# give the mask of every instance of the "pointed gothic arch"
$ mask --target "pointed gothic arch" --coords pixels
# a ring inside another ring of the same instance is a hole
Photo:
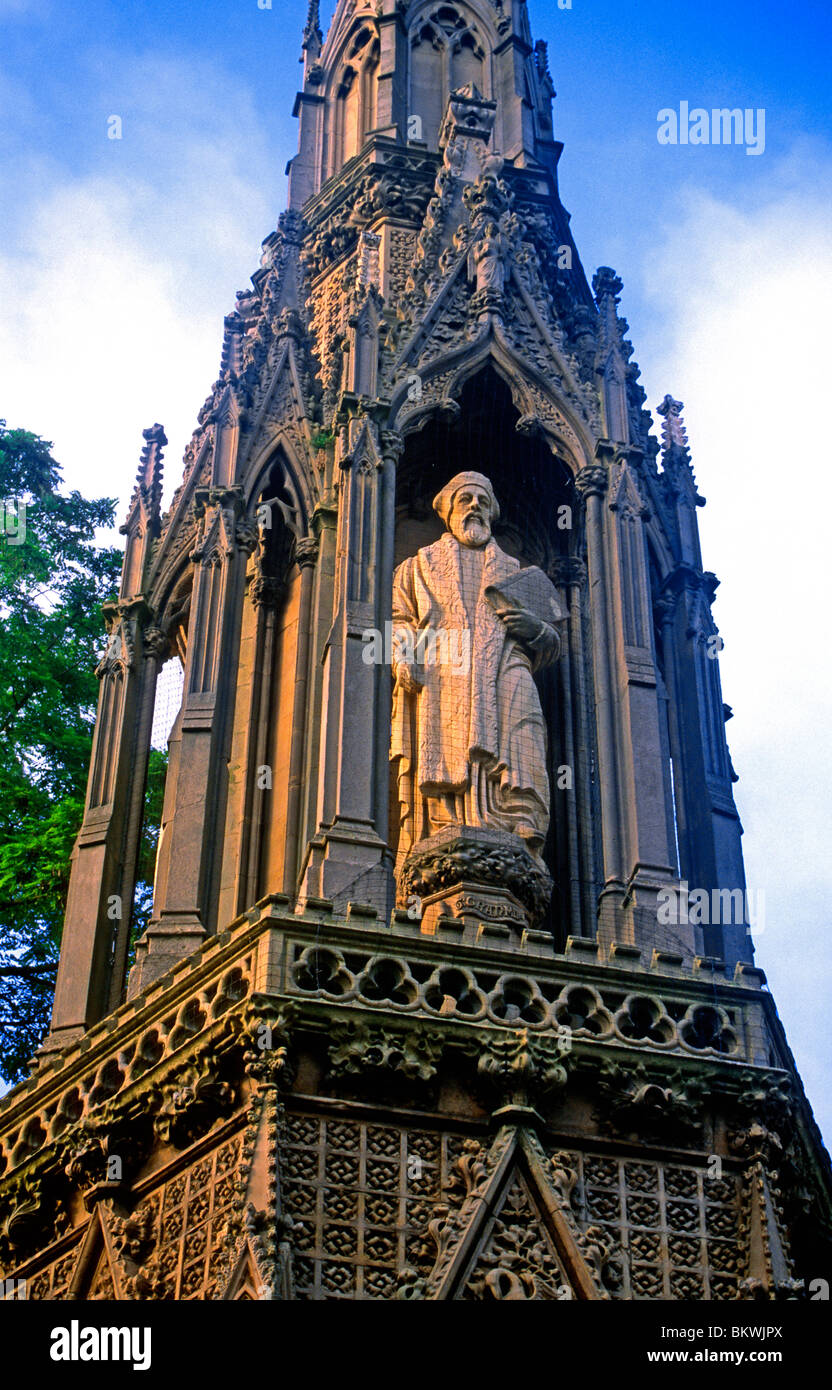
[[[248,560],[241,624],[241,659],[237,674],[230,752],[231,775],[226,816],[227,829],[219,891],[220,913],[236,915],[252,906],[264,893],[277,884],[295,892],[302,813],[302,763],[306,711],[304,706],[310,659],[308,637],[311,573],[308,568],[309,543],[307,536],[309,502],[296,463],[291,463],[288,439],[280,437],[251,469],[247,509],[257,528],[258,540]]]
[[[404,427],[405,447],[397,470],[395,564],[438,540],[444,528],[432,509],[431,500],[454,474],[470,469],[488,475],[500,501],[501,515],[493,530],[499,546],[523,565],[533,564],[546,571],[560,589],[565,613],[573,602],[563,577],[571,565],[580,567],[585,546],[581,508],[574,485],[574,464],[563,449],[555,449],[544,429],[517,430],[529,405],[529,394],[517,394],[517,378],[489,351],[478,360],[465,358],[446,388],[456,394],[425,408]],[[577,694],[591,678],[580,634],[581,616],[577,611],[575,636],[564,634],[564,660],[539,674],[538,687],[547,732],[552,815],[543,857],[556,883],[545,924],[561,946],[582,920],[582,899],[591,893],[595,879],[594,846],[590,824],[578,825],[575,786],[559,786],[558,769],[575,767],[575,746],[586,734],[576,726]],[[399,834],[399,813],[395,775],[390,777],[390,848],[395,850]],[[581,793],[588,802],[592,794],[588,784]],[[535,505],[534,498],[546,497],[545,507]]]
[[[439,3],[435,1],[414,16],[409,35],[410,61],[409,69],[408,114],[420,118],[423,138],[429,149],[437,149],[448,93],[473,84],[483,95],[490,96],[492,85],[489,59],[490,45],[484,37],[482,27],[466,4]]]
[[[523,359],[519,358],[504,338],[489,334],[486,338],[450,351],[433,359],[427,368],[417,374],[421,389],[415,400],[411,400],[413,373],[406,365],[402,367],[398,381],[392,393],[391,416],[396,428],[405,436],[423,429],[430,419],[438,415],[454,416],[459,409],[459,397],[467,382],[489,366],[509,390],[518,415],[519,433],[545,438],[552,453],[567,464],[573,476],[594,457],[592,433],[578,415]]]
[[[299,462],[295,444],[288,430],[279,430],[262,448],[250,464],[245,485],[246,512],[255,526],[260,524],[262,514],[261,509],[273,501],[283,521],[295,539],[299,540],[307,535],[316,499],[313,493],[308,468],[305,462]]]
[[[282,485],[289,509],[288,522],[298,540],[308,535],[313,511],[319,500],[318,483],[311,461],[310,426],[304,405],[294,345],[291,341],[285,344],[259,408],[259,414],[245,456],[241,461],[243,496],[246,514],[252,524],[256,522],[255,509],[269,475],[279,458],[282,472]]]
[[[376,123],[380,45],[377,26],[373,19],[366,15],[356,18],[355,27],[342,48],[341,55],[334,68],[330,87],[331,107],[328,126],[323,175],[325,179],[332,176],[360,151]]]

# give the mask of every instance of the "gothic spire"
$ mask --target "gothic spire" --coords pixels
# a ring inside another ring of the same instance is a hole
[[[662,434],[662,463],[665,481],[664,485],[676,510],[678,520],[682,560],[702,572],[701,551],[697,526],[694,516],[695,508],[705,505],[705,500],[698,492],[682,414],[683,404],[667,393],[656,412],[663,417]]]
[[[630,443],[630,436],[627,403],[627,359],[624,340],[627,324],[618,315],[619,297],[623,287],[622,281],[611,267],[601,266],[594,275],[592,284],[599,315],[599,339],[597,367],[603,379],[606,427],[609,438],[619,443]]]
[[[323,36],[320,24],[320,5],[319,0],[309,0],[307,19],[303,35],[303,48],[305,49],[316,46],[319,52],[323,42]]]
[[[688,455],[688,443],[686,431],[682,415],[683,403],[674,399],[670,394],[666,394],[662,402],[657,408],[657,413],[663,417],[662,434],[663,453],[667,455],[673,447],[682,450]]]
[[[696,504],[703,505],[703,499],[698,495],[685,425],[682,415],[683,403],[667,394],[656,410],[663,417],[662,434],[662,463],[666,474],[674,479],[676,484],[683,483],[689,490]]]
[[[163,470],[163,450],[168,442],[162,424],[156,423],[142,432],[145,444],[140,457],[140,462],[136,481],[137,485],[136,492],[140,497],[149,515],[156,515],[161,502]]]
[[[662,464],[666,474],[673,479],[677,485],[682,483],[689,492],[696,505],[704,505],[703,499],[698,494],[686,431],[682,413],[684,407],[682,402],[674,399],[670,394],[666,394],[662,402],[657,408],[657,413],[663,417],[662,434]]]
[[[158,536],[160,530],[163,470],[162,452],[168,441],[162,425],[157,423],[143,431],[144,445],[140,459],[135,488],[124,524],[119,529],[127,538],[123,563],[120,596],[122,600],[131,599],[141,591],[151,542]]]

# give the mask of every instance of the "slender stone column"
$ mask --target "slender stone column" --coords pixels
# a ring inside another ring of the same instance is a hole
[[[318,826],[319,787],[322,746],[320,734],[325,682],[325,661],[331,628],[334,602],[339,506],[334,492],[328,492],[312,514],[312,529],[318,548],[318,558],[312,587],[310,641],[310,676],[307,707],[307,727],[311,735],[305,739],[301,843],[306,856]]]
[[[679,714],[675,694],[678,681],[674,632],[675,614],[675,599],[669,594],[657,601],[656,612],[662,628],[662,649],[664,661],[664,681],[670,756],[673,764],[674,808],[680,872],[683,877],[689,872],[690,853],[688,840],[686,776],[683,749],[679,725]]]
[[[262,856],[263,790],[257,786],[257,770],[269,763],[268,751],[270,722],[269,707],[274,669],[277,611],[282,586],[271,574],[254,577],[248,589],[257,617],[252,697],[245,764],[246,789],[245,844],[237,907],[238,912],[244,911],[259,899]]]
[[[243,501],[240,486],[200,489],[197,494],[199,537],[192,555],[195,573],[179,734],[181,741],[178,759],[169,766],[170,796],[165,799],[170,808],[160,839],[153,918],[138,947],[129,987],[131,997],[198,947],[213,925],[227,789],[227,765],[246,563],[257,536],[253,529],[241,524]]]
[[[584,634],[584,609],[587,584],[586,565],[582,562],[576,562],[577,580],[571,587],[570,608],[570,624],[576,712],[578,816],[581,864],[583,932],[585,936],[595,937],[597,929],[598,867],[595,829],[596,817],[591,771],[591,735],[587,685],[587,659]]]
[[[578,852],[578,838],[575,796],[575,754],[571,675],[572,657],[568,627],[562,635],[562,648],[559,673],[561,693],[563,704],[564,752],[567,766],[570,770],[571,785],[561,793],[555,792],[555,805],[564,804],[559,801],[559,796],[565,797],[569,879],[570,935],[581,935],[580,878]]]
[[[364,659],[368,648],[364,634],[376,627],[381,539],[381,477],[384,465],[373,426],[366,417],[358,417],[344,429],[340,457],[341,477],[334,616],[325,652],[318,804],[318,830],[310,844],[304,873],[303,894],[333,899],[341,905],[350,900],[369,902],[385,913],[390,899],[390,871],[386,859],[387,845],[377,832],[377,785],[373,757],[367,754],[375,745],[379,681],[376,664]]]
[[[301,583],[298,619],[298,634],[289,772],[286,839],[283,892],[293,898],[297,892],[299,847],[303,832],[303,805],[305,757],[309,719],[309,696],[311,681],[311,618],[314,592],[315,570],[319,547],[315,538],[306,538],[296,544],[295,558],[300,571]]]
[[[387,631],[386,624],[392,621],[392,585],[394,568],[395,539],[396,476],[398,463],[404,448],[404,439],[398,432],[383,431],[381,441],[384,461],[381,478],[381,522],[379,580],[377,588],[376,626],[382,635]],[[375,830],[383,841],[389,842],[389,803],[390,771],[389,756],[391,729],[392,689],[392,669],[386,662],[377,667],[375,760],[376,772],[375,806],[376,810]]]
[[[656,670],[660,752],[663,776],[667,842],[671,856],[671,867],[675,872],[679,870],[678,835],[674,812],[674,793],[672,777],[672,756],[669,733],[669,703],[666,685],[657,664]]]
[[[114,1010],[122,1002],[126,986],[126,966],[129,947],[139,848],[144,812],[146,783],[158,676],[164,661],[170,653],[170,639],[159,627],[149,626],[143,630],[142,641],[144,659],[133,744],[133,755],[121,871],[121,892],[122,916],[118,923],[113,949],[108,1011]]]
[[[147,711],[152,711],[158,665],[156,658],[143,659],[141,618],[147,613],[142,599],[104,606],[109,635],[107,651],[96,671],[101,682],[83,823],[74,847],[63,938],[50,1033],[44,1050],[56,1050],[77,1038],[120,999],[135,868],[135,861],[150,730]]]
[[[585,502],[590,605],[592,632],[596,722],[602,819],[602,839],[604,882],[598,906],[599,936],[609,942],[616,939],[616,922],[625,891],[615,722],[615,695],[612,666],[613,641],[609,613],[607,564],[604,529],[604,499],[608,484],[608,470],[603,461],[612,451],[607,443],[599,445],[599,463],[585,466],[576,476],[576,485]]]
[[[595,935],[594,904],[591,914],[584,914],[584,895],[586,867],[583,861],[580,826],[588,827],[591,822],[587,792],[588,770],[586,766],[587,748],[584,736],[581,703],[584,691],[578,681],[578,664],[582,657],[580,625],[580,586],[584,568],[581,561],[570,556],[555,562],[553,580],[566,592],[569,622],[563,634],[563,648],[558,666],[563,704],[566,761],[572,772],[572,787],[566,794],[566,803],[570,882],[570,931],[573,936]],[[555,806],[559,806],[559,793],[555,792]]]

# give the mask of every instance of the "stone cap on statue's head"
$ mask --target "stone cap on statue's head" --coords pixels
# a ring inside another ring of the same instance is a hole
[[[497,520],[500,515],[500,508],[490,480],[484,475],[475,471],[465,471],[454,476],[440,491],[433,500],[432,507],[447,526],[454,498],[461,489],[467,486],[476,485],[487,491],[491,505],[491,520]]]

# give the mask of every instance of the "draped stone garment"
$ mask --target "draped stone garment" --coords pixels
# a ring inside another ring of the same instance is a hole
[[[512,638],[484,595],[484,588],[517,572],[521,566],[491,539],[483,548],[466,547],[449,533],[403,562],[395,571],[393,589],[393,637],[413,649],[421,631],[448,632],[452,652],[462,650],[463,633],[470,632],[470,671],[448,662],[413,666],[424,687],[415,696],[396,685],[390,759],[397,763],[401,827],[399,853],[449,824],[483,826],[520,835],[533,853],[539,853],[548,830],[549,802],[545,724],[531,670],[557,656],[558,638],[553,628],[545,624],[528,650]]]

